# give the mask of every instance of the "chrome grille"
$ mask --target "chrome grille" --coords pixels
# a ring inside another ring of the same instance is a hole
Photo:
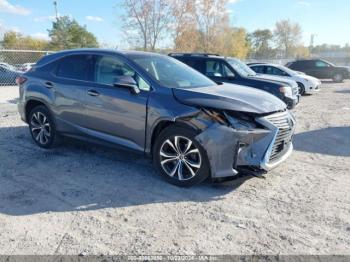
[[[284,153],[285,149],[287,149],[291,141],[292,136],[293,132],[294,123],[291,116],[288,111],[284,112],[271,115],[265,117],[268,121],[278,128],[278,132],[275,139],[274,143],[272,147],[270,156],[269,161],[273,161],[279,158]]]

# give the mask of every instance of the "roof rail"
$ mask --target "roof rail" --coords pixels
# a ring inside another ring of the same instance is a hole
[[[170,53],[167,55],[172,56],[203,56],[207,57],[212,56],[220,56],[219,54],[209,53]]]

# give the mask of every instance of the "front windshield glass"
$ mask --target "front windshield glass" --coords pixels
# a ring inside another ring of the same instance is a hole
[[[203,87],[216,85],[215,83],[205,76],[195,70],[173,58],[165,56],[159,55],[130,55],[129,57],[151,75],[152,78],[157,81],[160,85],[171,88],[186,88]]]
[[[288,74],[294,76],[292,75],[297,75],[298,73],[297,72],[290,69],[284,66],[279,66],[277,67]]]
[[[256,74],[255,72],[244,63],[237,59],[233,58],[228,58],[227,60],[228,62],[234,69],[236,71],[242,76],[246,76],[244,77],[251,76],[255,76]]]

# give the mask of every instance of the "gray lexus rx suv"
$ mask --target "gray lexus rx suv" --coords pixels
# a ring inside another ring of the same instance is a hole
[[[227,84],[219,85],[193,69],[171,57],[152,53],[128,51],[124,52],[96,49],[81,49],[60,52],[43,57],[31,70],[17,79],[20,87],[19,111],[22,119],[29,124],[29,131],[35,143],[39,146],[47,149],[56,146],[62,136],[67,136],[130,149],[144,153],[152,158],[162,177],[170,183],[180,186],[190,186],[198,183],[210,176],[214,178],[223,178],[235,176],[239,173],[268,171],[283,162],[292,152],[292,138],[295,126],[295,120],[282,101],[270,94],[256,89]]]

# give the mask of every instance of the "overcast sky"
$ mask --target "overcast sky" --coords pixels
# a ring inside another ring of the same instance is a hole
[[[245,27],[249,32],[259,28],[266,28],[273,29],[275,22],[281,19],[288,19],[300,23],[303,29],[304,44],[309,45],[311,34],[315,34],[315,44],[320,44],[324,43],[344,45],[346,43],[350,43],[350,0],[229,0],[227,7],[232,19],[232,25]],[[111,46],[127,47],[123,41],[122,34],[120,27],[121,22],[120,17],[123,10],[119,7],[121,0],[58,0],[58,10],[61,15],[69,15],[73,17],[80,23],[87,26],[87,29],[96,35],[100,43],[105,43]],[[51,27],[52,20],[54,19],[54,12],[53,1],[49,0],[0,0],[0,33],[6,30],[14,30],[29,35],[40,38],[48,38],[47,33],[47,29]]]

